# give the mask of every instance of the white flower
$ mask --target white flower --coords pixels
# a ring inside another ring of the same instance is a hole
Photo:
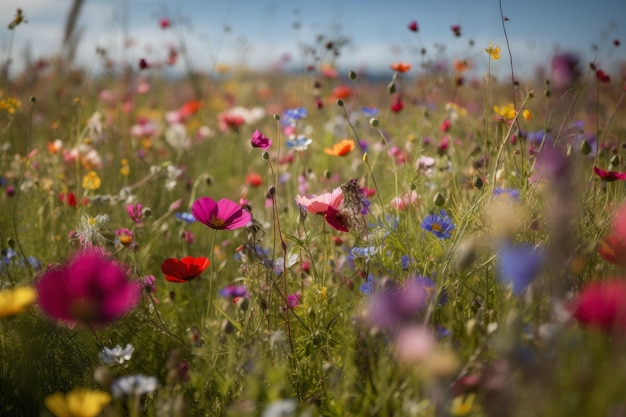
[[[141,374],[132,375],[119,378],[113,382],[111,389],[112,395],[115,397],[141,395],[155,391],[158,385],[157,377],[148,377]]]
[[[265,407],[262,413],[261,417],[287,417],[294,416],[297,407],[297,403],[295,399],[286,399],[274,402]]]
[[[107,214],[101,214],[94,217],[87,215],[82,215],[80,222],[79,227],[76,231],[76,237],[80,240],[82,247],[90,247],[93,245],[100,245],[104,243],[106,239],[101,233],[101,230],[104,224],[108,222],[110,218]]]
[[[99,354],[99,356],[102,362],[107,365],[111,365],[115,363],[120,364],[124,363],[126,361],[130,360],[134,351],[134,348],[131,344],[127,344],[125,348],[123,348],[119,345],[117,345],[112,349],[105,347],[103,349]]]

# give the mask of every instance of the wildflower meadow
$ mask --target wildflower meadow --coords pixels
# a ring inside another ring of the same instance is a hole
[[[571,52],[555,53],[545,74],[518,77],[507,45],[474,44],[457,22],[450,21],[449,38],[468,42],[468,54],[437,63],[426,50],[416,50],[412,61],[389,62],[387,71],[375,76],[357,68],[344,70],[335,64],[338,56],[351,53],[346,38],[321,34],[303,49],[299,70],[255,71],[236,64],[207,73],[194,71],[185,54],[184,37],[163,54],[126,62],[100,46],[89,69],[72,64],[69,54],[31,60],[18,73],[9,65],[19,51],[2,52],[0,97],[0,416],[127,416],[626,416],[626,150],[625,67],[606,66],[602,53],[621,53],[618,38],[598,47],[597,59],[587,63]],[[27,3],[2,23],[13,39],[30,23]],[[403,24],[408,38],[420,36],[420,22],[409,17]],[[181,30],[164,16],[155,22],[163,32]],[[180,68],[179,76],[167,75],[170,68]]]

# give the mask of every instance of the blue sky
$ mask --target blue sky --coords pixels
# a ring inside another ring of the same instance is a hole
[[[289,1],[263,0],[86,0],[79,23],[83,33],[78,56],[79,63],[86,65],[93,60],[96,46],[104,47],[114,59],[135,62],[141,57],[156,59],[165,55],[168,45],[184,42],[195,67],[207,71],[212,71],[217,63],[240,64],[267,69],[285,54],[291,54],[294,65],[302,62],[301,44],[313,44],[318,34],[347,37],[350,41],[337,62],[343,68],[365,68],[372,71],[387,69],[390,62],[401,60],[415,63],[419,61],[416,51],[424,47],[433,60],[438,46],[446,48],[439,57],[471,59],[478,69],[486,67],[487,58],[483,50],[492,43],[503,48],[503,58],[491,70],[505,74],[509,70],[498,0],[392,0],[382,1],[348,0]],[[531,74],[537,65],[547,65],[553,53],[560,50],[581,52],[586,62],[592,59],[591,44],[599,46],[597,57],[600,64],[610,69],[615,61],[626,59],[626,23],[620,22],[626,15],[624,0],[540,0],[501,0],[504,13],[510,20],[506,23],[516,71]],[[59,51],[65,18],[72,0],[1,0],[0,13],[8,22],[18,6],[23,9],[29,22],[16,30],[14,52],[15,66],[19,67],[19,50],[29,44],[35,57],[51,55]],[[157,26],[160,15],[171,18],[175,26],[164,32]],[[5,51],[10,33],[7,29],[0,36],[1,49]],[[462,37],[454,37],[449,27],[455,24],[462,25]],[[421,28],[417,34],[408,31],[407,24],[415,19]],[[134,46],[124,49],[125,28]],[[611,44],[619,38],[623,45],[617,49]],[[469,39],[475,40],[475,47],[469,47]],[[294,29],[294,22],[299,22],[300,29]]]

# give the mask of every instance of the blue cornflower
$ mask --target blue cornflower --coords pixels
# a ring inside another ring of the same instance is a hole
[[[505,243],[498,254],[498,265],[499,279],[506,285],[512,285],[512,289],[514,294],[518,295],[522,294],[539,273],[544,257],[541,250],[528,244],[525,244],[515,247]]]
[[[247,298],[251,297],[245,285],[236,285],[230,284],[220,290],[219,293],[221,296],[229,298],[236,298],[238,297]]]
[[[431,214],[425,217],[421,223],[421,227],[425,230],[435,234],[438,238],[443,239],[448,239],[451,235],[451,231],[455,230],[455,225],[453,221],[446,212],[445,210],[441,209],[439,215]]]
[[[307,115],[307,110],[302,107],[297,107],[299,108],[289,109],[283,112],[281,119],[281,122],[286,125],[294,125],[298,121],[306,117]]]
[[[286,140],[285,144],[288,149],[293,150],[299,151],[303,151],[307,150],[309,145],[312,143],[312,139],[308,138],[304,136],[300,135],[300,136]]]
[[[364,294],[371,297],[373,295],[375,286],[374,279],[372,274],[368,274],[366,278],[366,282],[360,285],[359,290]]]
[[[361,111],[365,116],[374,117],[378,115],[379,114],[379,110],[377,108],[371,107],[363,107],[362,106]]]
[[[404,254],[401,258],[401,266],[402,270],[407,270],[409,267],[411,262],[411,258],[409,256],[405,255]]]
[[[514,200],[518,201],[520,196],[520,194],[519,190],[512,189],[508,188],[496,187],[493,192],[494,197],[495,196],[507,196]]]
[[[187,223],[192,223],[196,222],[196,219],[191,213],[187,212],[178,212],[174,214],[175,219],[178,221],[183,221]]]
[[[374,246],[370,246],[368,247],[353,247],[350,252],[353,257],[356,258],[365,258],[366,261],[370,261],[371,257],[375,255],[378,249]]]

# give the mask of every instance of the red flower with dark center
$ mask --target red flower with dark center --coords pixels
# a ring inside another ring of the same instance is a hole
[[[193,257],[189,256],[181,259],[171,258],[164,260],[161,266],[161,270],[165,275],[166,280],[170,282],[184,283],[200,276],[205,269],[210,265],[210,259],[203,257]]]

